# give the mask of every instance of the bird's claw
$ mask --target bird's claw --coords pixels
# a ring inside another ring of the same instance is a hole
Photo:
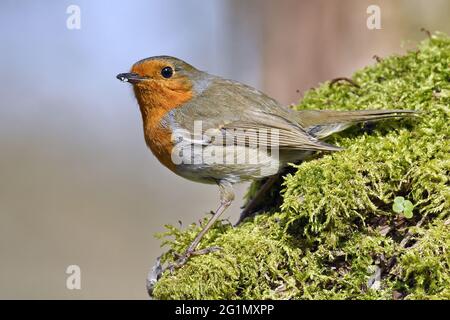
[[[169,270],[172,275],[176,268],[177,269],[183,266],[188,261],[191,256],[197,256],[214,252],[221,250],[222,250],[222,248],[217,246],[214,246],[199,250],[188,250],[183,254],[182,255],[175,253],[176,261],[172,263],[169,263],[167,267],[166,266],[166,270]]]
[[[174,254],[176,261],[168,264],[165,268],[162,268],[161,263],[161,256],[157,258],[156,264],[153,266],[148,275],[146,284],[148,293],[152,298],[154,287],[155,289],[156,284],[164,272],[168,270],[172,276],[175,270],[183,266],[188,260],[191,256],[196,255],[200,255],[209,253],[221,250],[221,248],[217,246],[211,247],[195,251],[196,250],[188,250],[182,255],[175,253]]]
[[[210,253],[222,250],[222,248],[218,246],[212,246],[207,248],[191,252],[191,255],[201,255]]]

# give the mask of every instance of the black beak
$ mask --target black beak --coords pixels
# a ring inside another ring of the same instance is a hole
[[[132,84],[138,83],[139,82],[146,79],[135,73],[121,73],[117,75],[116,78],[123,82],[128,82]]]

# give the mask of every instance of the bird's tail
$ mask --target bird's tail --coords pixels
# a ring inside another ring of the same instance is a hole
[[[327,137],[332,134],[342,131],[356,123],[368,121],[376,121],[391,118],[399,118],[417,116],[419,112],[412,110],[397,110],[372,110],[350,111],[317,110],[305,110],[297,111],[297,121],[312,135],[320,139]]]

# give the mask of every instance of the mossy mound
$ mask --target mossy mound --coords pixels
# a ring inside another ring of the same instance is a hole
[[[295,166],[296,171],[284,177],[281,206],[247,221],[235,228],[225,223],[217,223],[201,242],[201,247],[220,246],[222,251],[192,258],[186,265],[172,274],[166,272],[158,282],[153,293],[156,299],[411,299],[450,298],[450,51],[450,38],[442,34],[436,34],[420,44],[417,51],[384,59],[354,74],[352,79],[360,87],[347,83],[324,84],[318,88],[307,92],[297,109],[413,109],[423,111],[419,119],[379,122],[375,128],[357,127],[331,138],[330,143],[345,147],[345,151],[329,154]],[[165,236],[173,236],[164,242],[171,249],[165,256],[166,261],[174,258],[171,252],[183,252],[199,230],[199,226],[192,225],[185,231],[169,226]],[[400,196],[414,203],[413,217],[408,219],[392,209],[395,198]]]

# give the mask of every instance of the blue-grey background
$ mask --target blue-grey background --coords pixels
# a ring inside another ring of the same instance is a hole
[[[92,0],[55,1],[4,1],[0,2],[0,250],[0,298],[146,298],[145,279],[148,269],[162,250],[153,235],[164,230],[164,224],[192,223],[217,206],[218,196],[216,188],[183,180],[161,166],[145,146],[140,115],[130,87],[114,78],[117,73],[126,72],[135,61],[148,56],[165,54],[177,56],[204,70],[253,85],[286,104],[298,101],[304,91],[330,78],[349,75],[357,69],[374,62],[372,57],[404,52],[426,36],[419,28],[450,32],[449,1],[356,1],[237,0],[121,1]],[[82,290],[67,290],[65,269],[72,264],[80,265],[82,273]],[[370,4],[380,5],[382,15],[382,30],[368,30],[366,8]],[[67,8],[72,3],[81,8],[81,30],[66,29]],[[240,186],[238,200],[224,216],[236,220],[245,186]]]

